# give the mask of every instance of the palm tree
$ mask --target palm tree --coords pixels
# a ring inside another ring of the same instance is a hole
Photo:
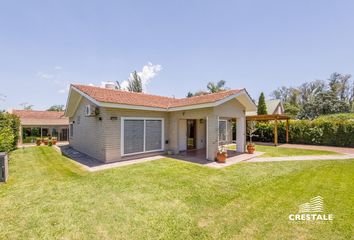
[[[225,90],[224,86],[226,82],[223,80],[221,80],[216,83],[210,82],[208,83],[207,88],[210,93],[214,93],[218,92],[223,91]]]

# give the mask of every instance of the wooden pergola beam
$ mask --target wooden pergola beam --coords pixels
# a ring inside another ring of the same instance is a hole
[[[246,121],[274,121],[274,145],[277,146],[278,144],[278,120],[286,120],[286,143],[290,142],[289,141],[289,121],[290,117],[286,115],[276,114],[271,114],[269,115],[258,115],[246,116]]]
[[[246,116],[246,120],[249,121],[255,121],[272,120],[286,120],[290,119],[290,117],[286,115],[277,114],[274,114],[270,115],[258,115]]]

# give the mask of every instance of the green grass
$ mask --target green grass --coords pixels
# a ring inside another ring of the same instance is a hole
[[[331,151],[319,150],[311,150],[303,149],[289,148],[270,146],[260,145],[256,145],[256,151],[263,152],[265,153],[258,157],[280,157],[297,156],[318,155],[342,155],[339,153]],[[231,150],[235,150],[235,146],[230,146],[229,149]]]
[[[20,149],[10,154],[10,182],[0,185],[0,210],[2,219],[0,223],[0,239],[185,239],[349,239],[353,238],[354,206],[354,160],[338,161],[317,161],[254,163],[243,163],[219,170],[171,159],[165,159],[92,173],[86,172],[66,158],[61,156],[53,149],[44,146]],[[318,195],[324,197],[325,212],[335,214],[333,223],[296,223],[288,221],[288,215],[297,212],[299,205]]]

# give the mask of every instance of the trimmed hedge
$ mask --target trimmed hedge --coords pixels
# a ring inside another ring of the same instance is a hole
[[[0,152],[8,152],[16,148],[19,137],[19,132],[20,122],[19,118],[15,115],[4,112],[0,112]]]
[[[344,120],[340,119],[327,119],[320,118],[313,120],[290,120],[289,131],[289,143],[305,144],[320,145],[354,147],[354,119],[348,119]],[[273,131],[274,127],[274,122],[257,122],[257,130],[255,134],[259,136],[253,138],[254,141],[267,142],[272,142],[274,135]],[[285,122],[278,123],[278,143],[285,143]]]

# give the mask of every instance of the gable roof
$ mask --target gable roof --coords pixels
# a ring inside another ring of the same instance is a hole
[[[78,106],[79,98],[85,97],[98,106],[104,107],[121,108],[145,110],[172,111],[184,110],[209,107],[213,107],[232,99],[238,97],[242,104],[253,110],[257,108],[245,89],[226,90],[226,91],[188,98],[174,98],[142,93],[131,92],[127,91],[84,85],[74,85],[71,85],[67,102],[66,113],[67,116],[72,114]]]
[[[264,103],[266,103],[267,113],[269,114],[273,114],[275,113],[277,108],[279,105],[280,103],[281,105],[281,100],[277,99],[273,99],[275,100],[268,100]]]
[[[112,103],[125,104],[138,106],[155,107],[168,109],[169,108],[194,105],[214,102],[223,99],[228,96],[232,95],[241,91],[242,90],[229,90],[221,92],[204,95],[181,99],[141,93],[132,92],[120,90],[103,88],[99,87],[90,86],[82,85],[71,85],[91,97],[97,101],[101,102]]]
[[[17,115],[20,119],[22,125],[67,125],[69,124],[69,120],[68,118],[64,116],[64,112],[62,110],[61,112],[55,111],[48,111],[26,110],[11,110],[10,113]]]

